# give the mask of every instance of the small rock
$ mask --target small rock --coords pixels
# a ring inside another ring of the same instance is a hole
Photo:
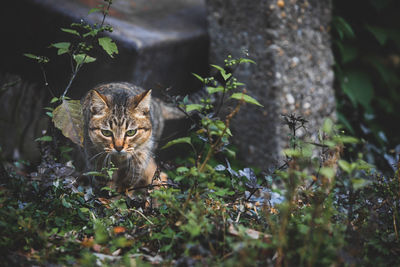
[[[295,103],[295,99],[292,94],[286,94],[286,98],[288,103],[290,104],[294,104]]]

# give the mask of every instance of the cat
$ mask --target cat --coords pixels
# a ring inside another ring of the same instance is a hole
[[[147,90],[129,83],[119,82],[98,85],[87,93],[81,100],[84,122],[84,149],[87,159],[88,168],[100,171],[103,167],[109,167],[111,162],[118,169],[113,173],[111,181],[107,184],[121,192],[133,187],[142,187],[150,184],[157,169],[153,153],[161,136],[165,119],[181,119],[185,115],[176,108],[168,106],[161,101],[151,97],[151,90]]]

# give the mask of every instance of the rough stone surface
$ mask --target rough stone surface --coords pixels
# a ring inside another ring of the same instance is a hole
[[[308,121],[308,133],[316,132],[325,117],[334,117],[335,107],[335,101],[333,87],[333,56],[331,50],[329,30],[332,4],[330,0],[254,0],[250,1],[232,0],[207,0],[209,31],[211,42],[211,49],[210,62],[222,65],[225,57],[229,54],[236,56],[242,56],[242,51],[247,49],[250,58],[256,61],[257,65],[249,65],[238,70],[237,74],[238,80],[246,83],[248,92],[263,104],[264,108],[247,105],[234,120],[233,127],[236,142],[248,163],[259,166],[264,169],[274,165],[282,149],[286,147],[288,131],[282,123],[281,114],[290,114],[303,115]]]

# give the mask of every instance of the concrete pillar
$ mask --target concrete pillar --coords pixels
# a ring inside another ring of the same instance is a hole
[[[287,127],[282,124],[282,113],[286,114],[295,113],[303,116],[308,122],[308,131],[312,133],[318,129],[325,117],[334,117],[335,105],[333,86],[334,75],[332,70],[333,60],[329,29],[332,5],[330,0],[253,0],[249,1],[237,0],[207,0],[209,32],[211,43],[211,52],[210,59],[211,63],[223,65],[224,58],[229,54],[235,57],[241,56],[242,50],[247,50],[250,58],[256,61],[257,65],[249,65],[242,68],[236,73],[238,80],[246,83],[248,92],[264,105],[264,109],[255,106],[247,105],[234,120],[233,125],[234,140],[241,150],[240,155],[250,164],[264,168],[274,165],[276,159],[281,155],[280,151],[286,146],[288,138]]]

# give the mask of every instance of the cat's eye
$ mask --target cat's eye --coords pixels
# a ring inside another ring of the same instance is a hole
[[[106,137],[111,137],[113,135],[112,131],[108,130],[101,130],[101,133]]]
[[[129,136],[134,136],[136,134],[137,130],[128,130],[127,132],[126,130],[126,135]]]

